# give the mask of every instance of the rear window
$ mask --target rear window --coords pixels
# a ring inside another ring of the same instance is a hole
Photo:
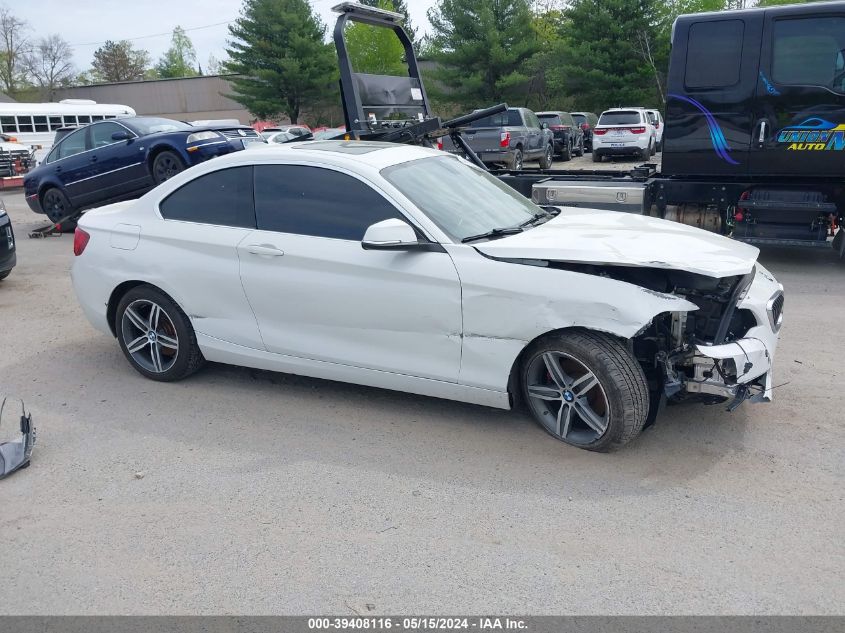
[[[586,115],[574,114],[572,116],[576,124],[581,125],[588,123]]]
[[[599,121],[599,125],[632,125],[642,123],[640,111],[614,111],[612,112],[606,112],[602,114]]]
[[[541,122],[546,123],[550,125],[561,125],[562,123],[559,115],[555,114],[550,114],[546,115],[542,114],[538,114],[538,117]]]
[[[740,20],[719,20],[695,23],[689,29],[685,76],[685,84],[687,88],[719,88],[733,86],[739,82],[744,32],[744,22]]]
[[[845,18],[837,16],[825,16],[827,17],[782,19],[774,21],[772,55],[772,77],[776,82],[786,85],[808,85],[826,87],[838,92],[845,92],[845,59],[843,55],[845,47]]]
[[[522,126],[522,121],[519,113],[516,109],[482,118],[469,124],[471,128],[493,127]]]

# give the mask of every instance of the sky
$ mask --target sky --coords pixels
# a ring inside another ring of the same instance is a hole
[[[90,66],[94,51],[107,39],[114,40],[131,39],[134,46],[148,50],[154,63],[168,48],[173,27],[179,25],[186,29],[197,51],[198,60],[204,67],[211,53],[219,60],[224,57],[228,32],[226,23],[238,17],[241,5],[240,0],[76,0],[27,0],[23,2],[1,1],[19,18],[29,22],[31,38],[36,39],[59,32],[74,48],[74,60],[78,73],[87,70]],[[429,30],[426,11],[436,0],[408,0],[412,21],[419,33]],[[330,9],[341,0],[310,0],[326,25],[334,25],[335,15]]]

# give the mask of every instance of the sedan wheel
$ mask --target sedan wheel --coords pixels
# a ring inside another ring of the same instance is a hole
[[[649,398],[646,380],[638,363],[618,340],[605,335],[584,331],[573,331],[539,340],[528,352],[522,370],[523,393],[533,416],[551,434],[568,444],[594,451],[604,451],[624,445],[639,434],[646,420]]]
[[[165,151],[157,155],[153,163],[153,177],[156,185],[160,184],[176,175],[186,168],[180,158],[172,152]]]
[[[73,232],[76,227],[76,219],[65,219],[74,215],[74,210],[70,202],[63,192],[56,188],[49,188],[43,195],[41,201],[42,208],[52,223],[59,223],[61,220],[61,232]]]
[[[204,362],[192,328],[184,312],[164,293],[149,286],[140,286],[129,291],[121,301],[117,311],[116,329],[120,346],[133,367],[142,374],[155,380],[164,381],[178,380],[196,371]]]

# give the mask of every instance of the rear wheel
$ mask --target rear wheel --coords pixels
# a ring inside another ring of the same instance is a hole
[[[582,137],[579,143],[578,149],[576,150],[575,154],[579,157],[583,157],[585,152],[585,147],[583,137]]]
[[[598,163],[602,162],[602,157],[600,153],[596,150],[592,150],[592,160],[594,163]]]
[[[572,148],[571,139],[567,139],[565,142],[564,148],[560,158],[564,161],[568,161],[571,160],[573,151],[572,152]]]
[[[510,169],[516,171],[522,170],[523,166],[523,154],[521,149],[517,148],[514,152],[510,165]]]
[[[649,406],[648,385],[641,367],[622,342],[610,336],[583,330],[573,330],[548,336],[534,343],[525,355],[521,370],[523,394],[532,414],[545,430],[560,440],[577,447],[595,451],[605,451],[625,445],[639,434],[646,422]]]
[[[11,270],[8,271],[0,272],[0,281],[4,280],[6,278],[10,275],[11,271]]]
[[[194,331],[188,318],[175,302],[163,292],[151,286],[143,285],[130,289],[120,301],[116,313],[115,329],[120,347],[132,366],[144,376],[154,380],[166,382],[181,380],[199,369],[205,362],[198,345]]]
[[[42,194],[41,201],[42,208],[52,223],[60,223],[60,227],[61,232],[66,233],[73,232],[76,227],[76,221],[79,215],[75,210],[66,195],[59,188],[49,188]]]
[[[640,159],[645,160],[649,160],[652,154],[651,148],[651,144],[650,143],[648,147],[641,150],[639,155]]]
[[[540,159],[539,164],[541,169],[550,169],[553,163],[553,157],[554,153],[552,145],[548,145],[544,154]]]
[[[156,185],[158,185],[173,177],[185,169],[185,165],[176,153],[169,151],[163,151],[156,156],[153,163],[153,178]]]

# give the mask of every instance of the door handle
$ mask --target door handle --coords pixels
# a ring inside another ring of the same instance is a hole
[[[262,256],[277,257],[285,255],[283,251],[273,246],[254,244],[247,246],[247,252],[252,254]]]
[[[91,162],[96,162],[98,160],[97,156],[91,156],[90,159]]]
[[[760,129],[757,141],[758,147],[762,148],[765,143],[766,136],[767,120],[761,120],[760,125]]]
[[[60,173],[62,171],[62,167],[57,165],[55,169],[56,173]]]

